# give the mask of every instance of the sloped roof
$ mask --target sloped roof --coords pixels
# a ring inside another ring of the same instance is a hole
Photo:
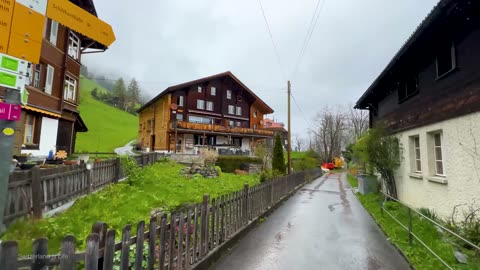
[[[245,85],[235,76],[229,71],[225,72],[191,81],[171,86],[166,89],[144,105],[136,111],[140,112],[146,108],[168,93],[174,92],[174,91],[204,82],[220,78],[227,76],[231,78],[242,87],[251,95],[253,96],[255,100],[262,108],[266,114],[270,114],[274,112],[272,108],[270,107],[251,90]]]
[[[265,118],[263,121],[263,127],[266,128],[273,128],[271,129],[280,128],[284,128],[284,124],[282,123],[278,123],[268,118]]]
[[[378,86],[380,82],[395,66],[400,59],[411,49],[413,45],[417,43],[418,39],[428,30],[439,20],[450,5],[456,1],[454,0],[440,0],[437,4],[426,17],[400,49],[393,57],[387,66],[356,103],[354,107],[356,109],[366,109],[369,105],[364,103],[371,94],[372,94],[374,89]]]

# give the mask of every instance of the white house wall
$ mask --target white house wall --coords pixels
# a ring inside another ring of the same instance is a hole
[[[30,153],[35,156],[48,156],[50,150],[56,151],[57,136],[58,126],[58,120],[46,117],[43,117],[42,120],[40,137],[39,150],[22,150],[22,153]]]
[[[403,132],[397,133],[401,144],[403,160],[396,174],[398,192],[400,200],[417,208],[423,207],[432,209],[443,218],[450,217],[454,206],[462,204],[470,204],[475,203],[478,207],[480,200],[480,113],[474,113],[469,115],[417,128]],[[434,177],[433,147],[429,138],[429,134],[440,130],[443,136],[442,141],[442,151],[445,177]],[[412,173],[414,156],[411,146],[411,136],[419,136],[420,142],[420,156],[422,168],[422,172],[417,174]]]

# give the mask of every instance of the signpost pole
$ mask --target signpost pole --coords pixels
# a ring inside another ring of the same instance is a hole
[[[4,217],[7,199],[8,189],[8,184],[10,172],[10,167],[12,159],[12,153],[15,135],[10,131],[15,130],[16,121],[0,120],[0,233],[3,233],[5,230]],[[11,104],[20,104],[21,97],[20,95],[20,91],[15,89],[5,88],[5,98],[4,102]]]

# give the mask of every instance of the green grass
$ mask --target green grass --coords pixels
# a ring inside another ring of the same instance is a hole
[[[357,178],[356,178],[353,176],[349,174],[347,174],[347,180],[350,186],[353,187],[358,187],[358,182]]]
[[[291,158],[294,159],[301,159],[307,156],[307,154],[306,156],[307,152],[303,152],[293,151],[291,153]]]
[[[104,222],[117,231],[117,241],[123,226],[127,224],[135,225],[141,220],[148,221],[152,209],[160,208],[169,211],[186,204],[201,202],[204,194],[208,194],[213,198],[235,191],[243,189],[245,182],[252,186],[259,184],[259,175],[238,175],[222,173],[220,177],[213,179],[200,178],[196,179],[190,179],[179,175],[179,171],[184,166],[169,162],[161,162],[142,169],[140,174],[136,179],[132,179],[133,185],[131,186],[123,182],[106,188],[97,193],[78,199],[72,207],[58,216],[37,221],[21,221],[11,225],[1,240],[18,240],[20,254],[27,254],[32,252],[32,240],[42,237],[47,237],[49,241],[49,253],[55,253],[59,251],[61,240],[65,235],[70,234],[75,236],[79,245],[83,248],[85,240],[91,229],[92,224],[98,221]],[[132,232],[136,231],[136,226],[132,226]]]
[[[80,85],[80,103],[79,108],[81,115],[89,130],[84,133],[77,133],[76,146],[76,151],[103,152],[112,152],[115,148],[123,146],[137,137],[138,127],[138,118],[135,116],[97,100],[92,97],[91,92],[95,87],[100,92],[105,92],[106,90],[95,82],[81,76]]]
[[[408,232],[404,229],[389,216],[385,212],[382,216],[380,209],[380,196],[376,194],[363,195],[356,193],[365,208],[375,219],[379,223],[391,242],[395,243],[403,252],[407,257],[410,263],[418,270],[431,270],[444,269],[446,267],[415,239],[411,247],[408,242]],[[443,236],[437,231],[433,224],[414,213],[412,216],[412,224],[413,232],[445,261],[455,269],[480,269],[480,258],[475,256],[473,252],[468,250],[462,250],[463,253],[468,255],[469,259],[469,264],[458,264],[453,254],[454,245],[445,241]],[[408,223],[408,209],[395,202],[386,202],[384,207],[406,226]]]

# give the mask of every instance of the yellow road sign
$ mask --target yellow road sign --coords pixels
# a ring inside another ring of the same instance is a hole
[[[10,36],[10,32],[2,29],[0,29],[0,53],[6,53],[7,51],[9,38]]]
[[[32,9],[21,4],[17,3],[15,6],[12,21],[11,34],[17,34],[34,41],[41,42],[43,38],[43,32],[45,21],[45,16],[37,12]]]
[[[110,46],[116,39],[111,26],[99,19],[93,15],[72,3],[66,0],[49,0],[48,3],[46,16],[74,30],[106,46]]]
[[[41,43],[24,37],[15,33],[11,33],[9,45],[7,54],[12,56],[32,62],[38,64],[40,59],[41,47]]]

